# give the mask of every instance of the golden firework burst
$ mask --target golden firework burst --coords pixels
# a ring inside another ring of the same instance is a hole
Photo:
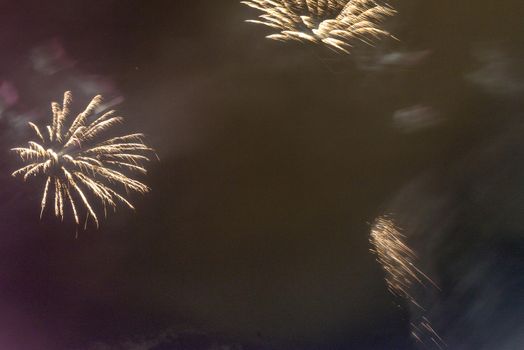
[[[400,229],[391,218],[384,216],[376,219],[372,227],[370,240],[373,247],[372,251],[377,255],[378,261],[386,273],[386,283],[390,292],[405,299],[410,301],[421,308],[422,307],[411,294],[410,290],[413,284],[418,283],[424,286],[430,284],[438,288],[434,282],[415,265],[416,254],[404,241],[405,236],[401,233]]]
[[[147,173],[144,164],[150,159],[144,154],[155,151],[143,143],[144,135],[138,133],[104,139],[103,133],[118,124],[122,123],[123,118],[115,115],[115,111],[108,111],[89,123],[88,119],[101,104],[103,98],[99,95],[94,97],[85,109],[66,128],[66,123],[70,113],[72,95],[69,91],[65,92],[62,106],[55,102],[51,103],[52,121],[43,131],[34,123],[28,123],[35,135],[35,140],[29,141],[27,147],[12,148],[27,165],[13,172],[13,176],[22,176],[25,181],[33,177],[43,177],[45,182],[41,204],[40,218],[54,193],[54,215],[60,219],[64,219],[68,204],[76,224],[80,225],[80,218],[85,210],[85,225],[90,217],[98,227],[99,219],[92,201],[97,200],[101,203],[105,214],[109,208],[116,210],[118,203],[134,209],[130,201],[120,191],[144,194],[151,190],[143,183],[125,174],[129,172]],[[76,204],[82,202],[84,211]]]
[[[352,42],[357,41],[372,45],[374,41],[384,36],[393,37],[389,32],[381,28],[381,24],[385,18],[393,15],[397,12],[389,5],[381,5],[373,0],[248,0],[240,2],[264,13],[256,20],[247,20],[247,22],[262,24],[275,29],[280,32],[266,37],[270,39],[285,41],[293,40],[304,42],[321,43],[338,52],[349,53],[352,46]]]
[[[388,289],[391,293],[405,299],[413,304],[424,314],[411,322],[411,334],[414,339],[428,348],[436,347],[440,349],[446,348],[446,344],[433,327],[425,314],[426,310],[420,301],[415,297],[412,289],[415,284],[425,287],[430,285],[439,290],[439,288],[427,275],[418,268],[415,264],[417,258],[415,253],[405,242],[405,236],[401,233],[401,229],[397,226],[391,217],[387,216],[382,216],[377,218],[372,226],[370,240],[373,247],[372,252],[377,255],[377,259],[384,270],[386,274],[385,278]]]

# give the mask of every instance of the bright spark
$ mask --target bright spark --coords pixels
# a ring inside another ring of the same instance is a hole
[[[337,52],[351,53],[352,42],[359,41],[372,46],[377,39],[384,37],[394,37],[387,31],[381,28],[381,24],[386,18],[394,15],[397,11],[388,5],[380,5],[374,0],[248,0],[240,2],[262,12],[258,20],[246,20],[248,22],[261,24],[280,31],[266,37],[270,39],[282,41],[288,41],[292,40],[304,42],[311,42],[317,44],[323,44]]]
[[[90,123],[88,119],[96,110],[102,101],[101,95],[95,96],[85,109],[72,122],[68,129],[66,125],[72,100],[72,95],[69,91],[64,93],[64,98],[62,106],[55,102],[51,103],[52,123],[44,128],[48,132],[43,133],[35,123],[28,123],[35,135],[35,141],[29,141],[27,147],[12,148],[26,165],[14,172],[13,176],[22,176],[25,181],[33,177],[44,177],[45,183],[41,204],[41,218],[51,198],[54,203],[54,215],[63,221],[66,213],[66,203],[70,207],[75,223],[79,226],[81,213],[77,204],[82,202],[86,218],[86,225],[90,217],[98,228],[99,218],[92,203],[94,199],[100,201],[105,213],[109,207],[115,211],[119,203],[133,209],[133,205],[119,191],[124,190],[126,194],[133,192],[144,194],[150,191],[149,187],[137,180],[127,176],[125,172],[138,172],[143,174],[147,172],[143,164],[150,160],[144,153],[155,151],[143,143],[144,135],[138,133],[105,139],[102,134],[123,121],[123,117],[115,116],[115,111],[109,111]]]

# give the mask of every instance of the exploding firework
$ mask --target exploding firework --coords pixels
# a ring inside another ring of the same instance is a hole
[[[370,240],[373,247],[372,252],[376,254],[379,262],[386,274],[385,278],[388,289],[391,293],[407,300],[413,304],[424,313],[425,309],[413,294],[412,289],[415,284],[425,287],[429,285],[439,289],[435,283],[414,264],[417,258],[415,252],[404,242],[405,236],[402,234],[400,229],[390,217],[383,216],[377,218],[372,227]],[[411,333],[414,338],[425,347],[435,346],[439,349],[445,348],[446,344],[434,329],[426,316],[422,316],[411,323]]]
[[[240,2],[264,13],[256,20],[248,20],[247,22],[262,24],[280,31],[279,33],[267,36],[267,38],[282,41],[294,40],[304,42],[321,43],[338,52],[349,53],[353,41],[359,41],[373,46],[373,42],[381,37],[393,37],[390,33],[380,27],[385,18],[393,15],[397,12],[388,5],[380,5],[373,0],[248,0]]]
[[[144,163],[150,160],[145,154],[154,151],[143,143],[144,134],[132,134],[109,138],[103,138],[104,132],[122,122],[123,118],[115,115],[115,110],[104,113],[89,124],[88,119],[102,103],[102,96],[95,96],[85,109],[66,128],[66,122],[70,114],[70,107],[72,100],[72,92],[65,92],[62,106],[55,102],[51,103],[52,123],[42,131],[33,123],[28,123],[35,135],[35,140],[29,141],[27,147],[13,148],[26,165],[13,173],[12,176],[22,176],[24,181],[36,176],[45,179],[40,215],[42,217],[49,201],[53,201],[50,197],[54,197],[54,214],[61,220],[65,218],[67,203],[74,218],[75,224],[80,225],[80,216],[85,212],[85,226],[90,217],[98,227],[99,219],[92,201],[96,200],[101,202],[105,215],[108,208],[115,210],[120,203],[134,210],[130,201],[122,194],[122,189],[127,194],[133,192],[144,194],[149,191],[149,187],[137,180],[127,176],[126,172],[146,173]]]
[[[416,305],[421,307],[414,297],[410,295],[410,290],[414,283],[418,283],[424,286],[428,283],[436,286],[434,282],[428,277],[415,265],[416,255],[414,251],[405,244],[404,240],[405,236],[401,233],[399,228],[395,225],[392,219],[385,217],[380,217],[376,219],[371,231],[371,242],[374,247],[372,251],[377,255],[378,261],[386,273],[386,283],[390,292],[398,296],[410,301]]]

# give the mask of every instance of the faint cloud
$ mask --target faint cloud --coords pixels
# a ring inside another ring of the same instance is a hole
[[[69,56],[58,38],[54,38],[36,47],[31,51],[30,58],[33,69],[41,74],[50,75],[54,74],[62,70],[73,67],[75,63]]]
[[[516,68],[517,64],[509,55],[500,49],[493,47],[481,47],[473,50],[473,55],[480,68],[465,75],[466,80],[482,89],[490,94],[500,96],[514,96],[524,93],[524,75],[518,73]]]
[[[378,52],[371,52],[367,54],[360,54],[355,56],[357,67],[362,70],[371,71],[381,71],[392,68],[408,68],[413,67],[422,63],[431,55],[432,51],[428,49],[424,50],[410,51],[396,51],[384,53]]]
[[[14,85],[10,82],[6,80],[0,80],[0,114],[5,110],[11,107],[17,103],[19,98],[18,92]]]
[[[438,112],[432,107],[419,104],[395,111],[393,115],[393,120],[394,126],[404,133],[410,133],[420,131],[435,126],[443,121]]]

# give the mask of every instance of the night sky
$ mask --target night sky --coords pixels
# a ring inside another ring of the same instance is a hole
[[[243,21],[258,14],[235,0],[73,0],[0,0],[0,350],[215,349],[335,349],[408,350],[417,348],[408,332],[413,309],[387,291],[383,271],[370,250],[369,233],[372,220],[384,213],[394,212],[412,233],[410,243],[419,252],[420,263],[442,287],[435,310],[437,331],[449,336],[449,349],[517,349],[523,342],[519,326],[507,331],[502,320],[522,321],[522,255],[524,224],[524,153],[522,115],[524,87],[524,6],[520,0],[492,1],[391,1],[400,14],[387,21],[388,28],[400,41],[385,39],[372,48],[358,45],[351,55],[335,54],[322,47],[266,40],[269,29]],[[38,220],[42,181],[23,182],[10,176],[19,162],[9,149],[25,143],[30,135],[27,121],[48,122],[50,101],[59,100],[66,89],[74,92],[76,112],[100,92],[126,117],[123,132],[144,132],[160,158],[151,162],[146,181],[153,191],[145,196],[132,196],[137,211],[120,210],[103,221],[99,230],[91,227],[75,236],[75,226],[48,215]],[[478,307],[483,318],[504,326],[493,335],[513,340],[500,347],[474,336],[455,344],[462,335],[487,332],[488,325],[461,317]],[[472,286],[464,300],[479,302],[474,305],[459,302],[465,285]],[[493,302],[492,294],[512,300],[511,305]],[[491,278],[499,287],[488,292],[483,288]]]

